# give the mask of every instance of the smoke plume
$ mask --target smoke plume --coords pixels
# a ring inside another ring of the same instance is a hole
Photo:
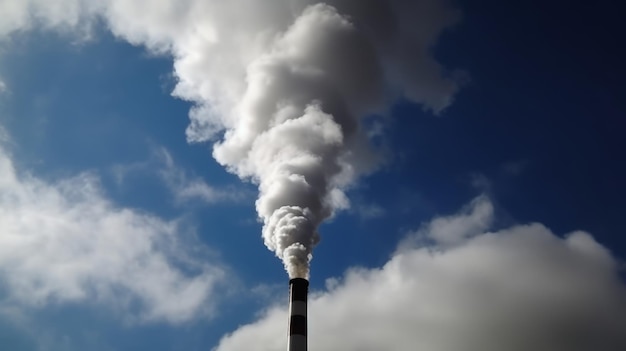
[[[318,228],[321,222],[348,203],[342,190],[366,168],[358,160],[373,160],[376,154],[367,147],[366,132],[360,122],[364,116],[382,112],[388,87],[387,80],[393,73],[385,70],[390,62],[399,62],[398,57],[386,55],[395,53],[393,48],[385,47],[386,40],[396,39],[392,32],[399,23],[389,17],[389,27],[377,28],[372,24],[383,26],[378,18],[367,18],[365,10],[376,11],[392,17],[392,8],[384,2],[343,2],[345,9],[355,10],[346,14],[329,4],[316,4],[306,7],[290,26],[256,59],[247,68],[247,86],[240,103],[236,107],[236,121],[226,132],[222,141],[215,144],[214,153],[216,160],[241,177],[250,178],[259,185],[260,194],[256,203],[257,211],[264,223],[263,236],[266,246],[282,259],[290,277],[308,277],[312,249],[319,241]],[[444,106],[433,104],[432,109],[439,110]],[[359,10],[365,12],[360,18]]]
[[[157,0],[147,5],[142,0],[58,1],[25,0],[21,1],[0,1],[0,12],[9,20],[0,24],[0,35],[37,25],[55,28],[81,28],[81,34],[102,23],[116,36],[136,45],[143,45],[155,52],[174,56],[174,74],[178,81],[173,95],[193,103],[187,135],[190,142],[214,141],[214,158],[233,173],[258,185],[260,194],[255,206],[264,225],[263,236],[266,246],[282,259],[290,277],[307,277],[311,251],[319,241],[318,226],[338,210],[350,206],[343,191],[362,174],[373,170],[378,162],[377,153],[369,145],[363,118],[386,115],[385,106],[400,97],[404,97],[437,114],[451,103],[459,85],[432,56],[432,48],[442,31],[456,22],[460,15],[444,0],[338,0],[321,2],[309,0]]]

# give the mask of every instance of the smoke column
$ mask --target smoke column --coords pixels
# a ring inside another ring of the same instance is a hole
[[[349,101],[376,101],[382,76],[372,49],[351,23],[330,6],[319,4],[306,8],[275,44],[273,49],[248,67],[248,87],[240,106],[240,118],[235,128],[227,132],[224,141],[216,145],[214,155],[219,162],[235,168],[238,174],[250,174],[259,185],[260,195],[256,203],[257,210],[264,223],[263,236],[266,246],[282,259],[290,278],[308,278],[312,248],[320,241],[317,229],[321,222],[347,202],[341,189],[340,175],[351,171],[348,167],[349,147],[357,133],[358,125]]]
[[[392,72],[384,72],[385,56],[379,43],[394,30],[393,25],[386,31],[373,27],[365,12],[360,23],[327,3],[307,6],[261,56],[250,63],[246,71],[247,86],[240,102],[235,108],[236,120],[213,149],[216,160],[240,176],[251,179],[258,184],[260,194],[255,206],[263,224],[263,238],[266,246],[282,260],[290,278],[308,278],[313,247],[319,242],[318,226],[338,210],[348,207],[349,203],[343,191],[358,175],[376,163],[376,155],[370,148],[360,118],[380,111],[385,102],[385,81]],[[360,5],[353,1],[344,1],[344,7],[356,14],[365,10],[387,12],[389,16],[392,9],[383,2],[367,1]]]

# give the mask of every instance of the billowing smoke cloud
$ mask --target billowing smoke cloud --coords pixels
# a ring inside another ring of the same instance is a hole
[[[377,163],[376,153],[369,145],[361,118],[384,113],[389,102],[403,96],[438,114],[450,104],[459,85],[431,55],[432,46],[443,30],[456,22],[460,15],[443,0],[402,1],[350,0],[321,2],[308,0],[237,0],[233,1],[161,0],[151,2],[149,7],[141,0],[61,0],[53,2],[36,0],[20,1],[2,0],[0,10],[9,20],[0,24],[0,35],[36,25],[47,27],[87,29],[101,19],[115,35],[158,52],[172,55],[178,84],[172,94],[194,103],[187,135],[190,141],[215,141],[214,158],[232,172],[259,185],[260,195],[255,205],[264,224],[263,237],[266,245],[282,259],[291,277],[307,277],[311,250],[319,240],[317,229],[321,222],[349,204],[343,191],[361,174],[372,170]]]
[[[259,184],[260,196],[256,203],[258,213],[264,223],[263,236],[266,246],[282,259],[290,277],[308,277],[312,249],[319,240],[317,229],[321,222],[339,209],[347,207],[348,203],[342,189],[367,168],[363,161],[375,160],[374,152],[368,149],[364,130],[360,122],[363,116],[383,111],[391,85],[389,78],[396,76],[386,67],[402,67],[399,57],[407,59],[400,46],[394,46],[395,34],[403,25],[390,3],[370,2],[344,2],[340,8],[327,4],[313,4],[295,13],[293,24],[275,38],[260,56],[250,62],[246,69],[246,87],[240,102],[234,106],[232,125],[228,125],[223,139],[214,148],[215,159],[243,178],[249,178]],[[415,92],[414,99],[429,104],[433,110],[441,110],[448,103],[432,100]],[[389,18],[374,16],[374,11]],[[452,90],[443,96],[449,100]],[[388,20],[386,27],[379,21]]]

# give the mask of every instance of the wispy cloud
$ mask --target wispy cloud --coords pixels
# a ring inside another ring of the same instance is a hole
[[[510,176],[518,176],[522,174],[528,167],[530,162],[528,160],[522,159],[521,160],[511,161],[504,163],[501,167],[503,173]]]
[[[46,182],[30,174],[17,170],[9,153],[0,146],[0,279],[5,295],[2,302],[25,309],[36,308],[52,304],[77,303],[94,303],[116,311],[126,320],[132,322],[166,321],[172,323],[180,323],[202,316],[212,316],[217,299],[216,291],[225,281],[225,267],[218,263],[209,263],[193,256],[191,248],[202,247],[195,242],[194,236],[177,221],[166,221],[152,215],[114,205],[104,195],[97,176],[88,172],[54,182]]]
[[[226,201],[230,202],[237,201],[241,201],[248,198],[247,194],[243,191],[232,186],[220,187],[215,187],[210,185],[200,177],[189,174],[177,166],[171,154],[164,148],[160,148],[156,153],[158,159],[159,159],[162,166],[158,172],[179,203],[194,201],[201,201],[209,204]]]
[[[193,202],[198,202],[206,204],[212,204],[228,202],[241,202],[251,198],[254,196],[241,187],[238,188],[233,185],[219,186],[213,186],[208,183],[202,178],[183,168],[177,164],[172,155],[165,147],[155,147],[150,158],[144,161],[126,164],[119,164],[114,166],[111,170],[114,177],[118,184],[124,183],[129,177],[137,175],[146,176],[156,174],[171,193],[177,205],[187,204]]]
[[[422,226],[421,233],[437,240],[427,246],[409,245],[398,251],[383,267],[372,269],[355,269],[348,272],[343,279],[331,280],[325,291],[311,294],[309,322],[310,350],[391,350],[406,351],[420,349],[437,351],[454,350],[499,350],[522,351],[529,350],[614,351],[626,349],[626,287],[620,278],[617,260],[589,234],[579,231],[560,237],[541,224],[520,225],[496,232],[488,232],[493,213],[493,206],[487,198],[481,196],[457,214],[436,219]],[[261,351],[283,350],[287,310],[281,306],[269,310],[262,318],[223,337],[216,350],[221,351],[247,350],[252,343]],[[448,245],[452,238],[456,245]]]
[[[357,204],[353,204],[352,207],[353,211],[363,220],[369,220],[378,218],[382,217],[386,214],[386,210],[381,206],[377,204],[373,203],[359,203]]]

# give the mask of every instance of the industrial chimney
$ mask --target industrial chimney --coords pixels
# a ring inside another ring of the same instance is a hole
[[[289,301],[289,324],[288,347],[288,351],[307,351],[307,310],[308,280],[301,278],[294,278],[289,281],[290,290]]]

